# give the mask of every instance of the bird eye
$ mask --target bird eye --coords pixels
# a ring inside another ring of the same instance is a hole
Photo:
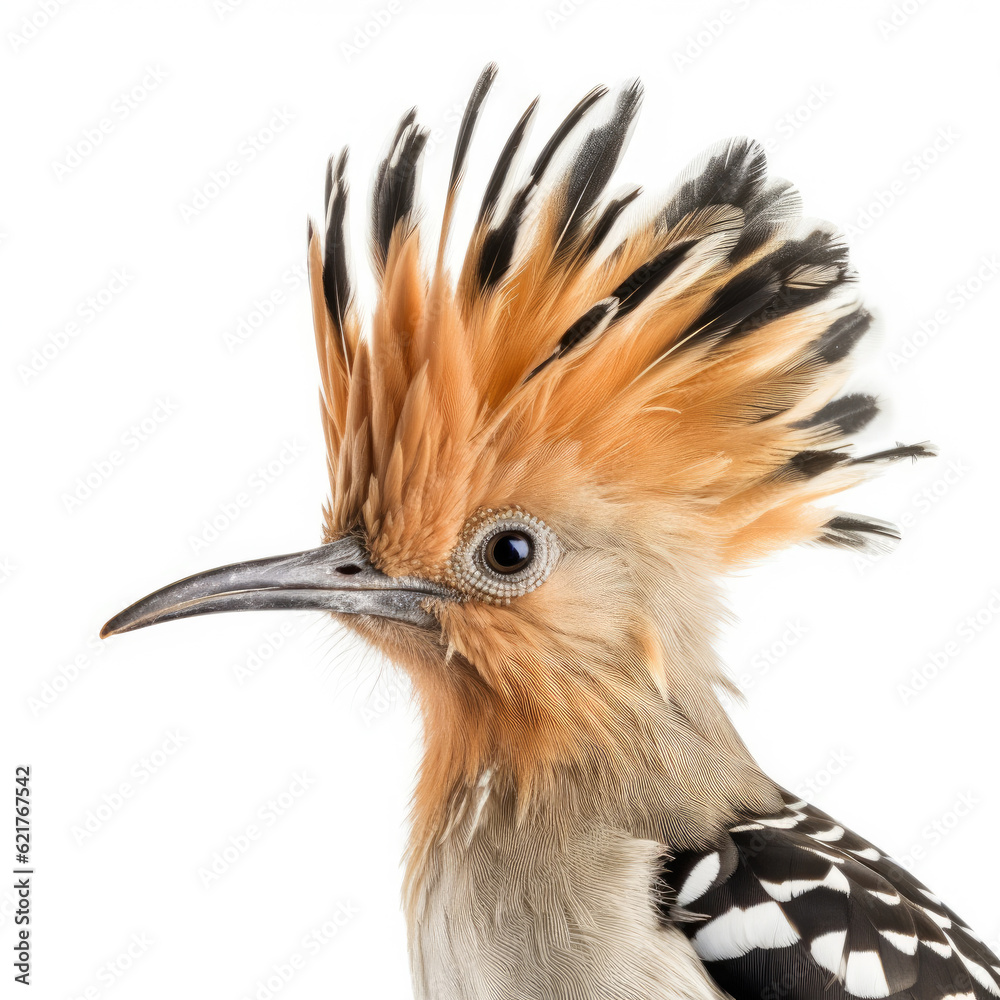
[[[499,573],[508,574],[517,572],[525,568],[533,558],[534,546],[531,538],[524,532],[507,530],[496,534],[487,540],[485,551],[485,559],[490,568]]]
[[[558,560],[561,549],[555,533],[544,522],[514,506],[507,508],[481,508],[467,521],[458,544],[452,553],[449,572],[453,586],[468,597],[489,603],[504,604],[537,588],[546,580]]]

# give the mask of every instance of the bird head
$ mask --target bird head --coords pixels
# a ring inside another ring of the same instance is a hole
[[[308,258],[331,489],[318,549],[211,570],[157,591],[110,620],[103,635],[217,611],[295,608],[327,610],[410,672],[441,774],[474,776],[487,760],[531,783],[543,769],[613,759],[657,727],[686,734],[677,753],[697,756],[699,740],[730,740],[713,693],[727,682],[711,651],[720,576],[789,544],[812,541],[858,547],[893,535],[890,525],[823,507],[822,499],[853,485],[886,461],[927,453],[921,444],[858,457],[846,442],[877,412],[871,395],[837,396],[871,318],[858,301],[843,244],[829,227],[801,222],[797,193],[785,182],[768,178],[762,148],[750,140],[729,140],[696,159],[662,203],[642,211],[634,188],[604,197],[640,102],[639,85],[591,92],[573,109],[519,181],[514,166],[536,107],[531,104],[501,151],[461,265],[453,275],[444,264],[450,221],[472,134],[495,70],[488,66],[473,93],[460,128],[436,254],[423,254],[416,199],[418,164],[427,136],[410,113],[403,118],[375,175],[370,246],[380,294],[365,333],[355,299],[346,245],[347,151],[328,167],[323,225],[308,227]]]

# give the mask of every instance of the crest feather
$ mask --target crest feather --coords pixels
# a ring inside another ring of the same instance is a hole
[[[636,213],[637,187],[606,199],[605,190],[624,150],[642,95],[635,82],[608,99],[604,87],[590,91],[562,122],[518,185],[510,181],[534,113],[533,101],[505,143],[489,182],[457,281],[453,285],[442,263],[447,234],[475,126],[497,69],[491,63],[477,83],[459,131],[435,269],[422,270],[416,214],[417,169],[427,136],[412,111],[404,116],[377,171],[372,198],[372,256],[380,288],[369,339],[360,339],[346,255],[346,151],[329,164],[323,240],[309,228],[309,263],[333,494],[327,535],[363,528],[386,559],[410,571],[439,569],[468,515],[482,504],[507,504],[555,490],[584,508],[595,497],[618,506],[626,519],[652,521],[662,537],[699,537],[720,569],[757,558],[779,546],[809,540],[854,547],[894,536],[883,522],[815,507],[823,498],[852,486],[886,463],[933,453],[924,443],[857,457],[848,441],[877,414],[877,401],[868,394],[837,395],[849,374],[851,353],[872,323],[859,301],[844,244],[830,226],[802,221],[798,195],[789,182],[768,178],[764,149],[748,138],[729,139],[692,161],[661,208]],[[594,121],[572,149],[573,136]]]

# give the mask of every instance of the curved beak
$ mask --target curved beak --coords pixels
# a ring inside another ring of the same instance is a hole
[[[224,566],[185,578],[144,597],[107,621],[100,633],[102,638],[165,621],[228,611],[280,609],[324,610],[338,613],[372,615],[432,628],[437,620],[422,606],[429,597],[445,598],[454,596],[448,588],[414,577],[390,577],[373,567],[359,539],[350,536],[311,550]]]

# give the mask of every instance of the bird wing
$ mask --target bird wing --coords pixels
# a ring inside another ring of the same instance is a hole
[[[982,1000],[1000,996],[1000,962],[973,931],[897,862],[814,807],[786,793],[782,812],[733,826],[714,850],[684,852],[668,862],[663,876],[667,891],[661,910],[684,930],[713,979],[738,1000],[810,1000],[814,998],[909,998],[913,1000]]]

